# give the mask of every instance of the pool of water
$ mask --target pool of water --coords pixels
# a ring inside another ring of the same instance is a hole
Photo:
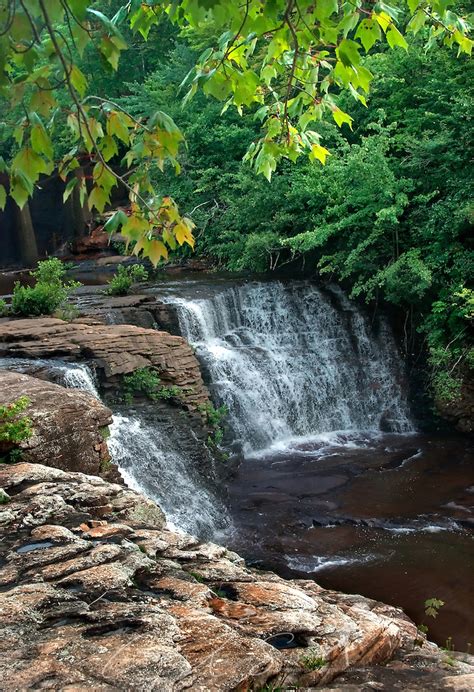
[[[334,433],[311,438],[289,440],[243,461],[229,487],[233,532],[229,540],[231,547],[257,565],[271,568],[288,577],[313,578],[325,588],[360,594],[402,607],[417,624],[425,623],[429,629],[428,636],[442,645],[451,636],[457,649],[466,650],[474,639],[472,608],[474,601],[474,481],[472,471],[473,447],[464,437],[362,433]],[[425,616],[424,602],[433,596],[445,602],[436,619]]]

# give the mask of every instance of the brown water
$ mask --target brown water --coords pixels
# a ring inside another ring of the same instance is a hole
[[[259,565],[272,568],[285,576],[312,578],[324,587],[365,595],[403,608],[416,623],[425,623],[429,628],[429,637],[442,645],[452,636],[456,649],[466,650],[474,639],[473,607],[474,603],[474,480],[472,471],[473,447],[464,437],[381,434],[332,434],[311,440],[295,441],[263,453],[258,457],[244,460],[229,487],[231,510],[235,528],[231,540],[232,547]],[[426,617],[423,602],[433,596],[445,602],[437,619]]]

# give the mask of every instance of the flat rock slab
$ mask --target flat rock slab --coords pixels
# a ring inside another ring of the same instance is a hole
[[[247,568],[242,558],[222,547],[167,529],[161,511],[142,495],[99,478],[26,463],[0,467],[0,484],[5,502],[1,505],[0,580],[0,673],[4,690],[40,689],[155,690],[173,691],[190,689],[204,692],[285,688],[362,689],[403,689],[393,683],[400,673],[404,689],[462,690],[471,684],[474,667],[468,662],[446,657],[435,645],[427,643],[411,621],[399,610],[365,598],[324,590],[312,581],[286,581],[273,574]],[[290,648],[280,648],[285,640]]]

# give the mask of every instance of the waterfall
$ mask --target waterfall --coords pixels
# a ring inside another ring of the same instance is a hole
[[[161,430],[159,421],[154,422],[153,426],[133,416],[115,415],[108,444],[112,457],[117,464],[127,485],[144,493],[159,504],[171,524],[178,528],[202,537],[214,536],[217,529],[224,528],[227,522],[225,509],[214,495],[206,489],[193,466],[179,451],[177,441],[171,439]]]
[[[92,371],[86,364],[70,363],[57,359],[44,359],[10,358],[6,358],[0,358],[0,369],[3,368],[13,370],[17,372],[34,375],[42,371],[48,373],[48,378],[58,383],[67,388],[76,388],[87,392],[100,400],[94,375]]]
[[[170,439],[159,418],[151,425],[137,416],[126,417],[116,412],[110,430],[110,436],[107,442],[110,453],[127,485],[151,498],[162,508],[168,521],[176,528],[204,537],[215,536],[217,530],[227,525],[227,514],[221,502],[205,488],[197,470],[193,469],[193,464],[180,449],[180,439]],[[0,358],[0,367],[28,374],[47,373],[48,378],[68,388],[82,389],[100,400],[93,372],[86,364],[74,363],[53,359]]]
[[[237,444],[247,456],[280,440],[332,431],[384,430],[403,432],[412,430],[408,405],[403,387],[403,368],[389,326],[381,319],[376,330],[367,316],[338,289],[323,290],[307,282],[299,282],[286,285],[280,282],[247,283],[225,289],[209,298],[190,299],[184,298],[169,299],[177,308],[182,333],[194,347],[210,379],[210,387],[215,399],[229,409],[228,421]]]

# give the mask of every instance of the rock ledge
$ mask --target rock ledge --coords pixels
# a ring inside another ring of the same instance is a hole
[[[286,581],[273,574],[248,569],[242,559],[225,548],[167,530],[160,508],[137,493],[93,476],[71,473],[36,464],[24,463],[0,468],[0,485],[4,502],[0,516],[3,538],[0,544],[0,614],[1,678],[4,689],[184,690],[219,691],[286,688],[367,689],[473,689],[474,666],[454,659],[446,663],[446,656],[436,646],[425,642],[403,612],[368,599],[324,590],[312,581]],[[334,688],[328,685],[342,673]]]

